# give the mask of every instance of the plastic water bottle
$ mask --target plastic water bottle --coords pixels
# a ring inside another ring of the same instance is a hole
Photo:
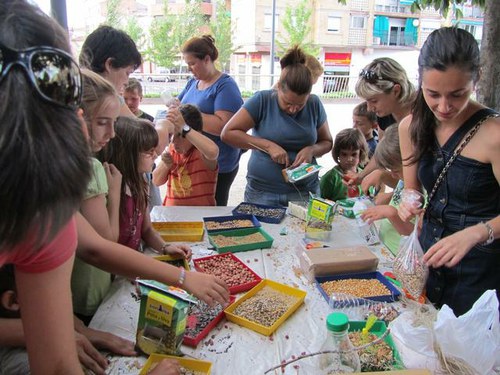
[[[358,353],[353,350],[353,345],[348,336],[349,320],[345,313],[335,312],[328,315],[326,322],[327,331],[327,337],[322,348],[323,351],[335,351],[335,353],[323,354],[321,364],[320,362],[321,373],[325,375],[336,374],[351,373],[360,372],[360,361]]]
[[[373,245],[379,243],[380,241],[378,234],[378,231],[374,223],[370,224],[366,222],[361,218],[361,214],[368,208],[367,205],[363,199],[358,199],[360,200],[356,200],[352,209],[354,214],[361,234],[363,238],[367,243],[369,245]]]

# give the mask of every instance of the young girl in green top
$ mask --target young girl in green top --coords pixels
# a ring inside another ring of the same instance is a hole
[[[401,235],[408,235],[413,230],[413,224],[410,222],[405,222],[401,220],[398,214],[398,208],[401,201],[401,193],[403,189],[402,170],[402,160],[399,142],[398,125],[393,125],[385,130],[384,138],[379,143],[375,151],[374,159],[378,167],[390,173],[394,179],[399,179],[397,184],[392,193],[389,204],[376,205],[369,208],[361,215],[362,219],[369,223],[377,220],[381,220],[379,231],[379,236],[381,240],[390,251],[395,255],[397,254],[401,238]]]
[[[360,171],[360,165],[364,165],[368,160],[368,146],[365,137],[358,129],[349,128],[341,131],[336,136],[332,151],[333,160],[338,164],[325,174],[320,181],[321,197],[335,201],[349,197],[359,196],[362,192],[359,186],[348,188],[345,178],[347,172],[351,172],[356,173]]]

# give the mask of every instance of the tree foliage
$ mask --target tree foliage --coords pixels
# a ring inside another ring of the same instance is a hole
[[[319,47],[312,42],[311,35],[312,26],[311,28],[310,19],[313,11],[308,0],[302,0],[297,6],[293,6],[287,4],[282,22],[283,29],[285,30],[285,34],[279,33],[276,40],[278,55],[282,55],[289,48],[294,45],[299,45],[305,52],[317,57],[319,53]]]
[[[135,43],[140,52],[144,51],[145,43],[145,34],[143,29],[137,21],[136,17],[128,17],[127,21],[123,30],[130,36]]]
[[[169,13],[168,5],[168,1],[164,1],[164,13],[162,17],[158,17],[154,19],[149,30],[150,38],[150,45],[147,51],[147,56],[158,65],[168,67],[173,65],[177,60],[183,43],[191,37],[201,34],[203,29],[207,27],[208,23],[202,12],[201,0],[186,0],[184,11],[180,14],[173,15]]]
[[[219,52],[218,63],[219,61],[219,68],[223,71],[228,71],[230,62],[231,56],[237,48],[234,47],[232,41],[232,35],[233,29],[231,25],[231,14],[226,8],[224,0],[217,0],[215,4],[216,8],[216,11],[210,22],[210,30],[215,39],[216,46]]]
[[[106,0],[106,17],[105,24],[106,24],[115,28],[120,28],[120,27],[122,20],[122,16],[120,12],[120,8],[121,0]]]

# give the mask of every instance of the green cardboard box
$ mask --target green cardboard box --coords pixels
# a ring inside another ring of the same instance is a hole
[[[188,302],[177,298],[158,287],[153,287],[139,284],[141,295],[141,300],[136,339],[136,347],[142,352],[148,355],[155,353],[164,354],[180,354],[180,350],[186,325],[188,309]]]

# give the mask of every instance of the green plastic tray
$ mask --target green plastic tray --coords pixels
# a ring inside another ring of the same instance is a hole
[[[384,340],[385,343],[390,346],[393,352],[394,362],[394,368],[400,368],[398,365],[402,363],[400,357],[390,333]],[[379,337],[383,335],[387,330],[386,322],[378,320],[373,325],[369,332]],[[348,331],[351,332],[361,331],[365,327],[366,321],[349,321],[349,327]]]
[[[273,241],[274,239],[269,234],[259,227],[260,228],[248,228],[232,230],[228,230],[209,233],[208,238],[210,242],[214,247],[218,253],[235,252],[240,252],[258,249],[268,248],[272,247]],[[222,247],[217,246],[213,240],[212,236],[220,235],[228,237],[245,236],[260,232],[265,239],[265,241],[250,243],[238,245],[233,245]]]

